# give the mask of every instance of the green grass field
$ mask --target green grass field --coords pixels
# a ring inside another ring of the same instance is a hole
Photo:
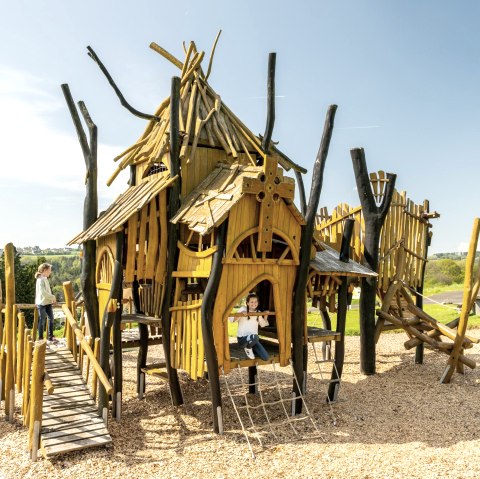
[[[439,321],[445,324],[458,317],[460,313],[452,304],[441,305],[437,304],[426,304],[423,309],[428,314]],[[359,327],[359,319],[358,300],[353,300],[353,308],[347,312],[345,335],[349,336],[355,336],[360,334]],[[430,288],[425,291],[425,296],[429,296],[433,294],[449,291],[456,291],[462,289],[463,285],[456,284],[445,287]],[[318,312],[308,313],[307,320],[307,325],[312,326],[323,327],[321,317]],[[468,329],[476,328],[480,328],[480,316],[474,315],[470,315],[468,323]],[[236,337],[237,324],[228,323],[229,336]],[[332,325],[334,331],[336,327],[336,314],[330,314]],[[392,331],[393,334],[398,331]]]

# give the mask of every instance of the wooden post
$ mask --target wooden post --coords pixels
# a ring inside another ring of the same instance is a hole
[[[112,289],[114,284],[116,288],[112,293],[112,299],[116,300],[117,304],[113,324],[113,369],[114,383],[112,409],[112,415],[119,420],[121,416],[121,400],[123,388],[122,361],[121,323],[122,307],[122,287],[123,269],[122,264],[123,260],[124,232],[123,230],[116,234],[116,248],[115,265],[119,265],[114,270],[120,274],[120,278],[112,278]]]
[[[98,214],[97,171],[97,155],[98,131],[96,126],[93,122],[84,103],[80,101],[78,105],[89,131],[89,136],[90,144],[88,142],[67,83],[61,86],[73,121],[84,157],[86,168],[86,193],[84,202],[83,219],[83,229],[86,230],[96,221]],[[82,268],[80,280],[90,332],[93,337],[100,337],[100,323],[98,311],[98,298],[96,292],[95,270],[96,260],[96,244],[95,240],[89,240],[84,243],[83,247]]]
[[[32,384],[30,397],[29,426],[29,441],[28,446],[30,451],[36,451],[38,448],[39,435],[35,433],[35,424],[38,424],[39,430],[41,430],[43,402],[43,384],[45,363],[46,345],[46,341],[43,340],[35,346],[33,357],[32,374]]]
[[[173,280],[172,276],[177,260],[177,248],[178,226],[169,222],[168,227],[167,262],[165,286],[161,311],[162,333],[162,341],[170,390],[173,404],[178,405],[183,404],[183,399],[178,376],[177,370],[171,366],[171,358],[170,329],[171,325],[170,308],[172,304]],[[170,176],[173,177],[179,174],[179,113],[180,91],[180,78],[173,76],[171,85],[170,130],[170,157],[171,167]],[[170,221],[175,216],[180,204],[180,190],[181,192],[180,177],[170,186],[168,206],[168,217]]]
[[[269,149],[275,121],[275,77],[276,57],[276,53],[272,52],[269,54],[268,69],[267,98],[267,117],[265,133],[263,138],[261,147],[264,152],[268,153]]]
[[[332,368],[331,379],[327,393],[329,401],[336,401],[340,385],[340,380],[342,375],[345,355],[345,335],[346,317],[348,306],[347,302],[348,288],[347,275],[340,278],[342,282],[339,288],[338,293],[337,323],[336,332],[341,334],[340,341],[335,341],[335,348],[334,367]],[[341,249],[339,257],[340,261],[349,263],[350,245],[355,220],[351,219],[346,219],[342,238]]]
[[[425,235],[425,250],[424,248],[425,256],[424,255],[425,261],[422,262],[420,277],[421,277],[421,282],[417,289],[416,302],[416,306],[423,310],[423,298],[424,284],[426,268],[428,253],[428,248],[430,245],[431,240],[430,231],[430,222],[424,227],[426,228]],[[424,356],[424,343],[422,342],[416,347],[415,356],[415,364],[423,364]],[[424,200],[424,211],[428,216],[429,210],[429,200]]]
[[[222,406],[218,366],[217,356],[214,342],[213,331],[213,306],[217,293],[223,267],[223,259],[228,220],[225,220],[218,229],[216,241],[217,249],[213,255],[211,272],[205,290],[201,307],[201,315],[202,335],[205,349],[205,353],[212,401],[212,410],[213,426],[214,432],[219,433],[221,429],[221,416]]]
[[[25,336],[25,354],[23,380],[24,378],[23,387],[23,392],[22,413],[24,417],[23,424],[25,427],[28,423],[28,408],[30,397],[30,379],[31,375],[32,355],[34,344],[30,335],[27,329]]]
[[[480,218],[475,218],[473,226],[465,268],[465,273],[464,286],[460,319],[457,329],[457,333],[454,341],[454,345],[449,357],[446,368],[440,380],[441,383],[449,383],[458,363],[459,359],[462,355],[463,349],[463,343],[467,328],[468,318],[470,314],[472,303],[472,299],[475,299],[478,292],[478,280],[480,273],[477,272],[477,281],[473,285],[475,259],[480,231]]]
[[[149,333],[147,324],[140,323],[138,324],[139,330],[139,348],[137,360],[137,394],[139,399],[142,399],[145,392],[145,373],[141,370],[146,367],[146,363],[148,351],[148,339]],[[132,297],[136,315],[137,314],[143,314],[140,302],[139,291],[139,282],[135,279],[132,285]]]
[[[18,315],[19,320],[17,338],[17,363],[16,382],[17,392],[21,393],[22,391],[23,368],[24,354],[24,342],[25,320],[25,316],[23,312],[20,312]]]
[[[94,367],[92,373],[92,387],[91,391],[93,399],[96,401],[97,397],[98,385],[98,376],[96,371]],[[95,338],[94,341],[94,355],[97,361],[100,363],[100,338]]]
[[[13,315],[13,308],[15,301],[15,286],[14,265],[15,251],[12,243],[8,243],[4,248],[5,268],[5,290],[6,294],[5,301],[5,335],[6,339],[5,343],[7,350],[4,357],[6,356],[5,365],[5,410],[7,419],[10,417],[15,405],[12,401],[12,396],[11,392],[14,391],[15,376],[14,365],[14,356],[13,351],[15,348],[15,319]]]
[[[376,273],[378,266],[378,259],[380,232],[389,209],[395,186],[396,175],[387,173],[388,182],[385,189],[381,204],[377,206],[372,190],[363,148],[356,148],[351,150],[351,155],[358,192],[360,199],[365,225],[364,256],[364,264]],[[367,375],[375,374],[375,310],[377,277],[367,277],[361,279],[360,314],[360,327],[361,343],[360,360],[362,372]]]
[[[297,271],[296,281],[294,291],[294,299],[292,321],[293,367],[297,380],[293,382],[294,393],[297,397],[302,393],[298,389],[297,384],[304,385],[304,359],[303,361],[305,339],[304,335],[306,318],[306,300],[305,296],[311,251],[316,212],[318,208],[319,200],[323,182],[323,174],[333,129],[336,105],[331,105],[327,111],[323,134],[313,169],[309,202],[306,217],[306,225],[302,227],[302,231],[300,255],[300,264]],[[302,401],[298,398],[293,409],[295,413],[300,413],[302,408]]]

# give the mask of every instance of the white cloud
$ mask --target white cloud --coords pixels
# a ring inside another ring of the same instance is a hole
[[[0,187],[8,204],[8,226],[0,237],[1,242],[13,241],[20,246],[35,244],[58,246],[78,232],[82,211],[72,211],[72,196],[82,203],[85,192],[85,163],[77,137],[71,124],[71,134],[65,134],[55,129],[50,123],[52,112],[68,108],[60,95],[56,97],[50,93],[54,85],[38,77],[0,65],[0,130],[1,138],[0,161]],[[121,174],[109,188],[105,185],[116,166],[112,159],[126,147],[98,144],[98,165],[105,165],[98,173],[99,210],[105,209],[126,187],[127,172]],[[41,210],[53,218],[62,218],[61,225],[55,225],[55,231],[42,225],[42,219],[37,217]],[[47,194],[51,189],[53,194],[47,199]],[[37,237],[40,230],[43,241]]]
[[[3,137],[1,154],[2,160],[1,178],[3,183],[11,184],[17,180],[34,184],[51,185],[71,191],[83,192],[85,169],[83,155],[72,125],[72,135],[66,135],[52,128],[48,122],[48,115],[56,110],[67,108],[65,102],[49,93],[52,84],[42,79],[23,72],[0,66],[0,129]],[[125,182],[121,180],[114,183],[110,190],[105,186],[107,178],[113,171],[115,166],[112,160],[124,147],[100,144],[98,150],[99,164],[101,158],[107,159],[102,163],[111,165],[110,171],[99,171],[99,195],[112,198],[125,188]]]
[[[460,252],[468,252],[469,246],[469,242],[464,241],[466,242],[461,242],[458,244],[457,251]]]

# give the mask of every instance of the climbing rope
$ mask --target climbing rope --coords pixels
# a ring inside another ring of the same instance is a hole
[[[319,436],[320,432],[309,410],[302,392],[297,396],[286,393],[287,386],[291,392],[292,382],[292,377],[280,378],[274,365],[272,361],[272,371],[261,370],[257,364],[257,372],[253,383],[243,380],[242,368],[238,365],[236,371],[237,383],[231,374],[229,379],[222,367],[222,375],[226,392],[229,397],[248,445],[252,458],[255,458],[255,452],[249,437],[249,432],[253,433],[261,448],[265,448],[261,432],[265,435],[271,434],[274,443],[280,442],[282,436],[278,428],[288,425],[295,436],[300,438],[300,431],[294,426],[301,422],[309,422],[313,428],[315,434]],[[301,400],[304,410],[302,415],[290,415],[287,405],[294,404],[297,400]],[[297,390],[301,392],[291,361],[290,366]],[[254,386],[259,395],[248,395],[248,389]],[[273,379],[266,378],[266,373],[273,373]],[[272,415],[277,416],[281,415],[279,419],[272,420]],[[246,412],[246,417],[242,417],[242,411]],[[258,425],[259,421],[263,420],[264,424]]]

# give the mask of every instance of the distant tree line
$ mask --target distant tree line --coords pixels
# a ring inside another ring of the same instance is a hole
[[[78,293],[80,289],[80,283],[81,259],[79,255],[58,255],[50,257],[41,255],[37,256],[23,256],[17,251],[15,251],[14,269],[15,273],[15,299],[16,303],[34,304],[35,300],[35,274],[39,265],[46,262],[52,264],[52,273],[49,279],[52,291],[59,302],[64,302],[63,287],[63,281],[72,281],[75,293]],[[5,299],[5,264],[4,253],[1,254],[0,261],[0,278],[2,281],[2,295]]]
[[[444,259],[437,259],[429,258],[429,262],[427,264],[425,278],[425,286],[447,286],[453,284],[463,285],[465,270],[465,259],[457,259],[457,260],[448,258]]]

